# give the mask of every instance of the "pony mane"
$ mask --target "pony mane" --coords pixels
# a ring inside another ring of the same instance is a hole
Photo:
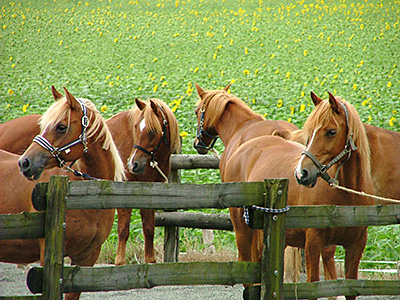
[[[125,171],[124,166],[111,134],[105,121],[93,103],[87,99],[79,99],[84,101],[87,109],[89,120],[89,125],[87,129],[87,138],[89,139],[97,134],[95,141],[96,143],[100,138],[104,138],[102,148],[111,152],[115,167],[115,171],[114,180],[121,181],[125,179]],[[39,120],[40,127],[41,129],[41,134],[46,126],[54,126],[66,117],[68,120],[68,127],[70,124],[71,109],[65,96],[52,104]]]
[[[225,110],[228,103],[233,103],[241,108],[244,112],[250,116],[257,115],[264,120],[266,119],[261,115],[257,114],[248,107],[246,103],[234,95],[229,93],[224,90],[207,90],[201,97],[197,104],[197,108],[203,106],[207,112],[207,119],[206,123],[207,127],[212,127],[217,121],[221,116]]]
[[[361,173],[364,178],[371,178],[370,149],[367,135],[363,124],[356,109],[351,104],[339,97],[334,97],[346,107],[349,115],[348,134],[353,133],[353,140],[358,149],[355,151],[359,153],[361,161],[360,165]],[[337,115],[331,108],[328,100],[324,100],[317,105],[311,113],[304,124],[303,129],[292,132],[291,140],[296,141],[304,145],[306,145],[308,141],[312,136],[314,130],[322,127],[332,121],[338,124]]]
[[[167,121],[170,134],[170,147],[171,153],[179,153],[181,149],[180,137],[179,133],[179,129],[176,117],[168,105],[164,102],[162,100],[153,98],[154,99],[150,99],[155,102],[159,107],[161,107]],[[145,120],[147,131],[154,131],[158,134],[162,134],[162,126],[159,121],[156,115],[150,107],[150,100],[145,100],[146,106],[143,111],[143,116]],[[134,125],[138,121],[141,111],[136,107],[131,110],[130,117]]]

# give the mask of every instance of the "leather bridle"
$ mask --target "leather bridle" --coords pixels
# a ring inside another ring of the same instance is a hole
[[[212,150],[218,138],[218,135],[216,136],[213,135],[204,130],[203,126],[204,124],[204,119],[205,109],[204,104],[200,111],[201,113],[199,124],[199,125],[197,129],[197,135],[196,135],[198,142],[193,148],[200,149]],[[206,145],[202,138],[203,134],[212,139],[210,146]]]

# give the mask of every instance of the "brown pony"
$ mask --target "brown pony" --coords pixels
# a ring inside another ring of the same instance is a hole
[[[371,155],[371,173],[374,185],[376,195],[379,196],[394,199],[400,199],[400,189],[397,188],[397,183],[400,179],[400,166],[397,166],[398,160],[394,158],[397,156],[397,151],[400,147],[400,133],[388,130],[367,124],[363,124],[368,138]],[[324,249],[322,255],[325,273],[325,277],[328,279],[337,279],[334,257],[336,246],[331,246]],[[315,94],[315,93],[311,92],[311,97],[315,106],[317,106],[324,101]],[[376,199],[375,204],[386,204],[388,203]],[[297,139],[294,135],[291,139]]]
[[[241,144],[256,137],[267,135],[284,135],[298,129],[294,124],[284,121],[267,120],[262,116],[254,112],[241,100],[228,92],[230,85],[226,86],[223,90],[203,90],[200,86],[196,84],[197,92],[200,98],[195,111],[198,119],[198,123],[197,136],[194,142],[194,146],[199,154],[205,154],[213,148],[216,138],[220,137],[225,147],[223,154],[221,155],[219,167],[222,181],[225,182],[225,177],[226,163],[230,157]],[[289,267],[285,272],[285,281],[299,281],[301,258],[298,250],[288,247],[285,251],[285,260],[291,260],[291,263],[284,265]],[[239,260],[242,260],[241,254],[239,252]],[[294,269],[293,266],[299,266]]]
[[[20,155],[24,152],[31,143],[34,137],[39,134],[40,128],[38,123],[41,116],[39,115],[25,115],[27,116],[20,117],[1,124],[0,125],[0,148],[8,152],[13,153]]]
[[[128,169],[127,180],[132,181],[165,182],[170,172],[170,157],[172,153],[178,153],[180,150],[180,141],[177,121],[171,109],[162,101],[158,99],[152,99],[147,102],[136,99],[136,107],[129,111],[117,114],[107,121],[123,160],[128,162]],[[132,209],[118,209],[118,246],[115,262],[118,266],[126,264],[125,254],[127,241],[129,236],[129,230],[131,214]],[[155,210],[140,210],[145,241],[145,263],[155,263],[156,261],[153,242],[155,225]]]
[[[94,177],[111,180],[124,180],[124,174],[123,165],[106,123],[90,100],[77,99],[64,88],[66,95],[62,95],[52,87],[53,95],[56,101],[45,113],[40,122],[41,134],[35,137],[34,141],[21,157],[4,151],[0,152],[1,161],[0,174],[0,192],[2,196],[0,202],[0,213],[16,213],[26,211],[34,211],[31,202],[31,192],[36,183],[35,180],[47,181],[52,174],[71,174],[62,172],[57,166],[65,166],[65,163],[75,161],[74,169]],[[70,257],[73,265],[93,266],[99,255],[102,243],[107,239],[114,220],[114,210],[67,210],[65,255]],[[9,240],[0,242],[0,261],[15,263],[28,263],[43,259],[43,247],[40,247],[38,240]],[[67,294],[66,299],[79,299],[80,293]],[[70,180],[75,180],[79,177],[70,176]],[[26,178],[19,174],[18,165],[21,172]]]
[[[265,178],[289,178],[288,205],[373,205],[371,199],[331,188],[325,182],[317,181],[319,176],[331,182],[332,173],[342,186],[369,193],[374,191],[370,170],[370,154],[367,136],[363,125],[354,107],[348,103],[331,95],[328,101],[324,101],[317,106],[308,118],[302,131],[293,134],[300,140],[307,141],[307,149],[298,143],[271,136],[258,137],[241,145],[227,161],[225,178],[226,182],[247,181],[261,181]],[[345,249],[345,278],[357,279],[359,261],[366,244],[367,234],[366,227],[349,227],[347,228],[319,229],[287,229],[286,234],[286,245],[305,248],[307,282],[319,281],[319,258],[324,248],[331,245],[342,245]],[[230,208],[231,217],[236,233],[236,238],[240,260],[260,261],[262,245],[262,230],[251,230],[243,221],[243,209],[237,208]],[[332,166],[331,170],[327,171],[321,170],[322,165]],[[348,300],[356,297],[347,297]]]

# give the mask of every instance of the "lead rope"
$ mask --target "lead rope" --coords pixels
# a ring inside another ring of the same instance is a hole
[[[346,192],[352,193],[361,196],[370,197],[374,199],[383,201],[387,202],[400,203],[400,200],[378,196],[366,193],[362,191],[358,191],[348,188],[341,186],[337,183],[331,183],[329,184],[332,188],[336,189],[335,188],[342,190]]]
[[[168,183],[169,181],[167,177],[162,171],[159,167],[157,162],[155,161],[150,161],[150,163],[149,163],[151,167],[156,169],[162,176],[165,180],[165,183]]]

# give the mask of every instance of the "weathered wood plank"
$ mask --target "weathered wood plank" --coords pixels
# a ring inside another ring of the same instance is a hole
[[[0,296],[0,300],[42,300],[42,296],[40,295],[29,295],[25,296]]]
[[[320,297],[329,297],[345,295],[349,296],[387,295],[400,295],[400,280],[354,280],[346,279],[348,280],[340,279],[342,280],[323,281],[308,283],[284,283],[284,295],[285,299],[317,298]]]
[[[150,182],[121,182],[103,181],[81,182],[75,181],[70,183],[70,189],[67,204],[67,209],[75,209],[80,208],[89,209],[100,208],[98,209],[121,208],[157,209],[164,210],[213,208],[222,208],[235,207],[254,204],[261,205],[263,200],[262,194],[263,182],[239,183],[203,184],[158,183]]]
[[[0,239],[29,239],[44,238],[44,228],[45,212],[23,212],[16,214],[10,214],[0,215]]]
[[[66,198],[68,190],[68,176],[51,176],[46,197],[47,199],[47,210],[45,222],[45,244],[44,261],[43,284],[43,298],[45,299],[52,300],[63,299],[63,276],[64,254],[66,219]]]
[[[156,212],[156,217],[155,221],[157,226],[176,226],[190,228],[210,229],[221,230],[228,230],[233,231],[233,226],[229,214],[208,214],[200,212],[196,213],[186,212]]]
[[[211,155],[200,155],[180,154],[171,155],[171,169],[219,169],[219,163],[220,159]]]
[[[139,288],[149,288],[157,286],[180,285],[225,285],[246,284],[256,282],[260,280],[260,263],[248,262],[188,262],[183,263],[165,263],[102,267],[64,267],[64,293],[71,292],[107,291],[124,290]],[[42,267],[34,267],[29,272],[35,273],[35,276],[29,275],[27,283],[30,289],[40,294],[40,283],[33,286],[36,277],[40,277],[40,273],[44,271]]]
[[[338,227],[361,226],[400,224],[400,205],[378,205],[376,206],[295,206],[297,207],[292,206],[286,215],[286,219],[285,226],[288,228],[329,228]]]

